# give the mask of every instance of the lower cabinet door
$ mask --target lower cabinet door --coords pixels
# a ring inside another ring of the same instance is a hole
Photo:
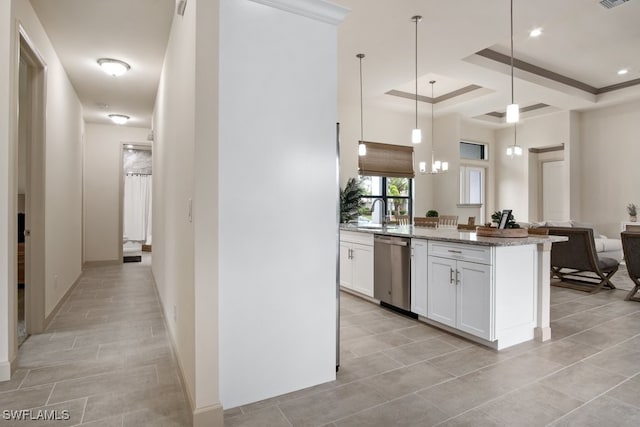
[[[373,247],[365,245],[354,244],[352,249],[353,265],[353,290],[373,298],[374,288],[374,281],[373,277],[374,267],[374,260]]]
[[[340,242],[340,286],[349,289],[353,289],[353,274],[352,251],[352,244],[347,244]]]
[[[427,317],[427,283],[428,279],[427,274],[428,253],[427,251],[428,245],[426,240],[412,239],[411,274],[411,311],[416,314]]]
[[[457,265],[458,278],[457,313],[458,319],[456,327],[461,330],[476,336],[489,340],[493,340],[491,333],[491,267],[488,265],[459,261]]]
[[[456,260],[428,256],[428,278],[427,301],[427,317],[433,320],[449,326],[456,327],[456,294],[457,290],[456,279]]]

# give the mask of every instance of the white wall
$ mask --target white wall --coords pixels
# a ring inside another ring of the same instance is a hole
[[[13,22],[11,10],[11,2],[3,1],[0,4],[0,273],[0,330],[0,381],[8,380],[11,372],[11,363],[15,357],[16,345],[16,292],[14,284],[17,276],[16,267],[16,256],[14,246],[16,239],[16,221],[14,217],[15,207],[12,171],[13,171],[15,122],[16,118],[14,107],[16,94],[12,87],[14,68],[12,64],[15,57],[11,54],[14,50],[13,37]]]
[[[581,113],[580,121],[582,160],[582,214],[584,221],[594,223],[600,232],[611,237],[619,237],[621,221],[628,221],[626,207],[630,202],[640,206],[640,169],[637,164],[640,157],[640,145],[638,141],[640,133],[640,101],[613,107]]]
[[[220,14],[220,131],[219,135],[220,219],[220,390],[222,404],[227,408],[278,395],[335,379],[336,311],[336,208],[337,198],[335,128],[337,118],[336,79],[337,35],[335,26],[251,2],[222,0]]]
[[[465,140],[489,144],[490,154],[493,150],[494,138],[494,131],[489,127],[463,120],[456,114],[452,114],[436,117],[434,133],[435,141],[435,158],[449,162],[449,172],[441,175],[419,174],[418,163],[424,161],[431,164],[431,118],[424,116],[419,116],[419,125],[423,132],[423,143],[414,145],[410,141],[410,134],[415,125],[415,118],[413,114],[396,112],[368,106],[364,100],[364,140],[369,141],[387,143],[397,145],[413,146],[416,175],[414,182],[414,215],[423,217],[428,209],[436,209],[442,214],[459,215],[460,221],[466,222],[468,216],[475,216],[479,222],[480,216],[480,208],[459,208],[459,168],[461,164],[479,164],[488,167],[486,194],[486,205],[492,210],[494,203],[494,187],[493,158],[488,162],[480,162],[460,161],[459,150],[459,141]],[[340,166],[341,184],[342,188],[350,177],[358,177],[358,160],[357,145],[360,138],[360,105],[342,103],[338,106],[341,135]]]
[[[520,222],[534,221],[538,218],[529,218],[530,212],[530,198],[535,196],[530,194],[529,176],[529,149],[536,147],[545,147],[558,145],[564,143],[567,150],[571,142],[570,112],[561,112],[534,118],[530,118],[518,124],[517,129],[517,143],[523,150],[523,155],[511,158],[505,155],[508,144],[513,146],[514,138],[514,130],[512,126],[496,131],[495,158],[496,178],[496,197],[495,210],[511,209],[516,220]],[[571,167],[569,161],[566,165],[567,175]],[[569,188],[568,176],[565,187]]]
[[[123,142],[133,142],[148,143],[147,139],[150,129],[113,125],[108,125],[91,123],[86,125],[86,136],[84,162],[84,262],[101,261],[118,261],[122,242],[120,231],[121,175],[123,162],[121,148]]]
[[[16,228],[17,173],[16,168],[17,142],[16,138],[17,122],[16,102],[18,90],[18,70],[16,53],[19,41],[14,23],[19,21],[47,65],[46,118],[46,161],[45,180],[46,184],[45,207],[46,236],[45,258],[45,315],[49,314],[79,276],[81,272],[82,194],[82,145],[83,125],[81,105],[51,44],[28,0],[14,0],[1,2],[0,50],[0,152],[0,225],[5,231],[0,233],[0,269],[3,273],[0,280],[0,377],[6,376],[6,368],[15,355],[15,296],[16,260],[15,256]]]
[[[193,198],[193,184],[195,107],[194,100],[196,94],[195,79],[195,43],[196,23],[195,6],[200,2],[190,2],[183,17],[176,16],[173,21],[159,86],[154,115],[153,188],[153,247],[152,268],[170,333],[175,346],[180,367],[184,378],[192,409],[195,407],[195,387],[196,375],[195,356],[194,271],[193,267],[194,245],[193,227],[188,218],[188,200]],[[213,324],[209,328],[215,329],[217,325]],[[215,305],[216,301],[210,301],[210,305]]]

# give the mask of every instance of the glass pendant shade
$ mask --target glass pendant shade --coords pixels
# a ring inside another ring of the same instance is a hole
[[[442,171],[448,171],[448,162],[442,162]]]
[[[366,156],[367,151],[366,146],[361,140],[358,146],[358,152],[359,156]]]
[[[511,104],[507,106],[506,111],[506,122],[509,123],[517,123],[519,120],[519,105],[517,104]]]
[[[434,169],[439,170],[441,167],[441,161],[437,160],[436,160],[433,165]]]
[[[412,143],[417,144],[422,142],[422,134],[421,129],[417,128],[412,130]]]
[[[425,173],[426,171],[426,162],[422,161],[420,162],[419,163],[419,172],[421,173]]]

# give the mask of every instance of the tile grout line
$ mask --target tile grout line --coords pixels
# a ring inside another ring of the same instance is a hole
[[[634,375],[615,385],[595,396],[589,400],[586,401],[582,404],[570,411],[558,418],[554,420],[549,424],[555,423],[581,408],[601,397],[623,384],[631,380],[640,375],[640,372]],[[631,405],[626,402],[621,401],[614,397],[610,397],[621,402],[628,405],[636,407],[635,405]],[[573,397],[572,395],[568,397]]]

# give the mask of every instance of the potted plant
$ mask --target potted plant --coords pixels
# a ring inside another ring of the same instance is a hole
[[[439,215],[438,211],[434,210],[428,210],[425,216],[428,217],[438,217]]]
[[[349,178],[345,187],[340,193],[340,222],[345,223],[353,221],[357,221],[361,208],[363,208],[364,202],[361,198],[363,193],[363,191],[358,182],[355,178]]]
[[[520,228],[520,225],[516,222],[514,217],[513,214],[509,213],[507,223],[505,228],[509,229],[516,228]],[[497,227],[499,225],[502,216],[502,212],[498,211],[496,211],[491,215],[492,222],[496,224]]]
[[[631,223],[632,222],[636,222],[637,220],[637,207],[635,204],[631,203],[627,205],[627,211],[629,215]]]

